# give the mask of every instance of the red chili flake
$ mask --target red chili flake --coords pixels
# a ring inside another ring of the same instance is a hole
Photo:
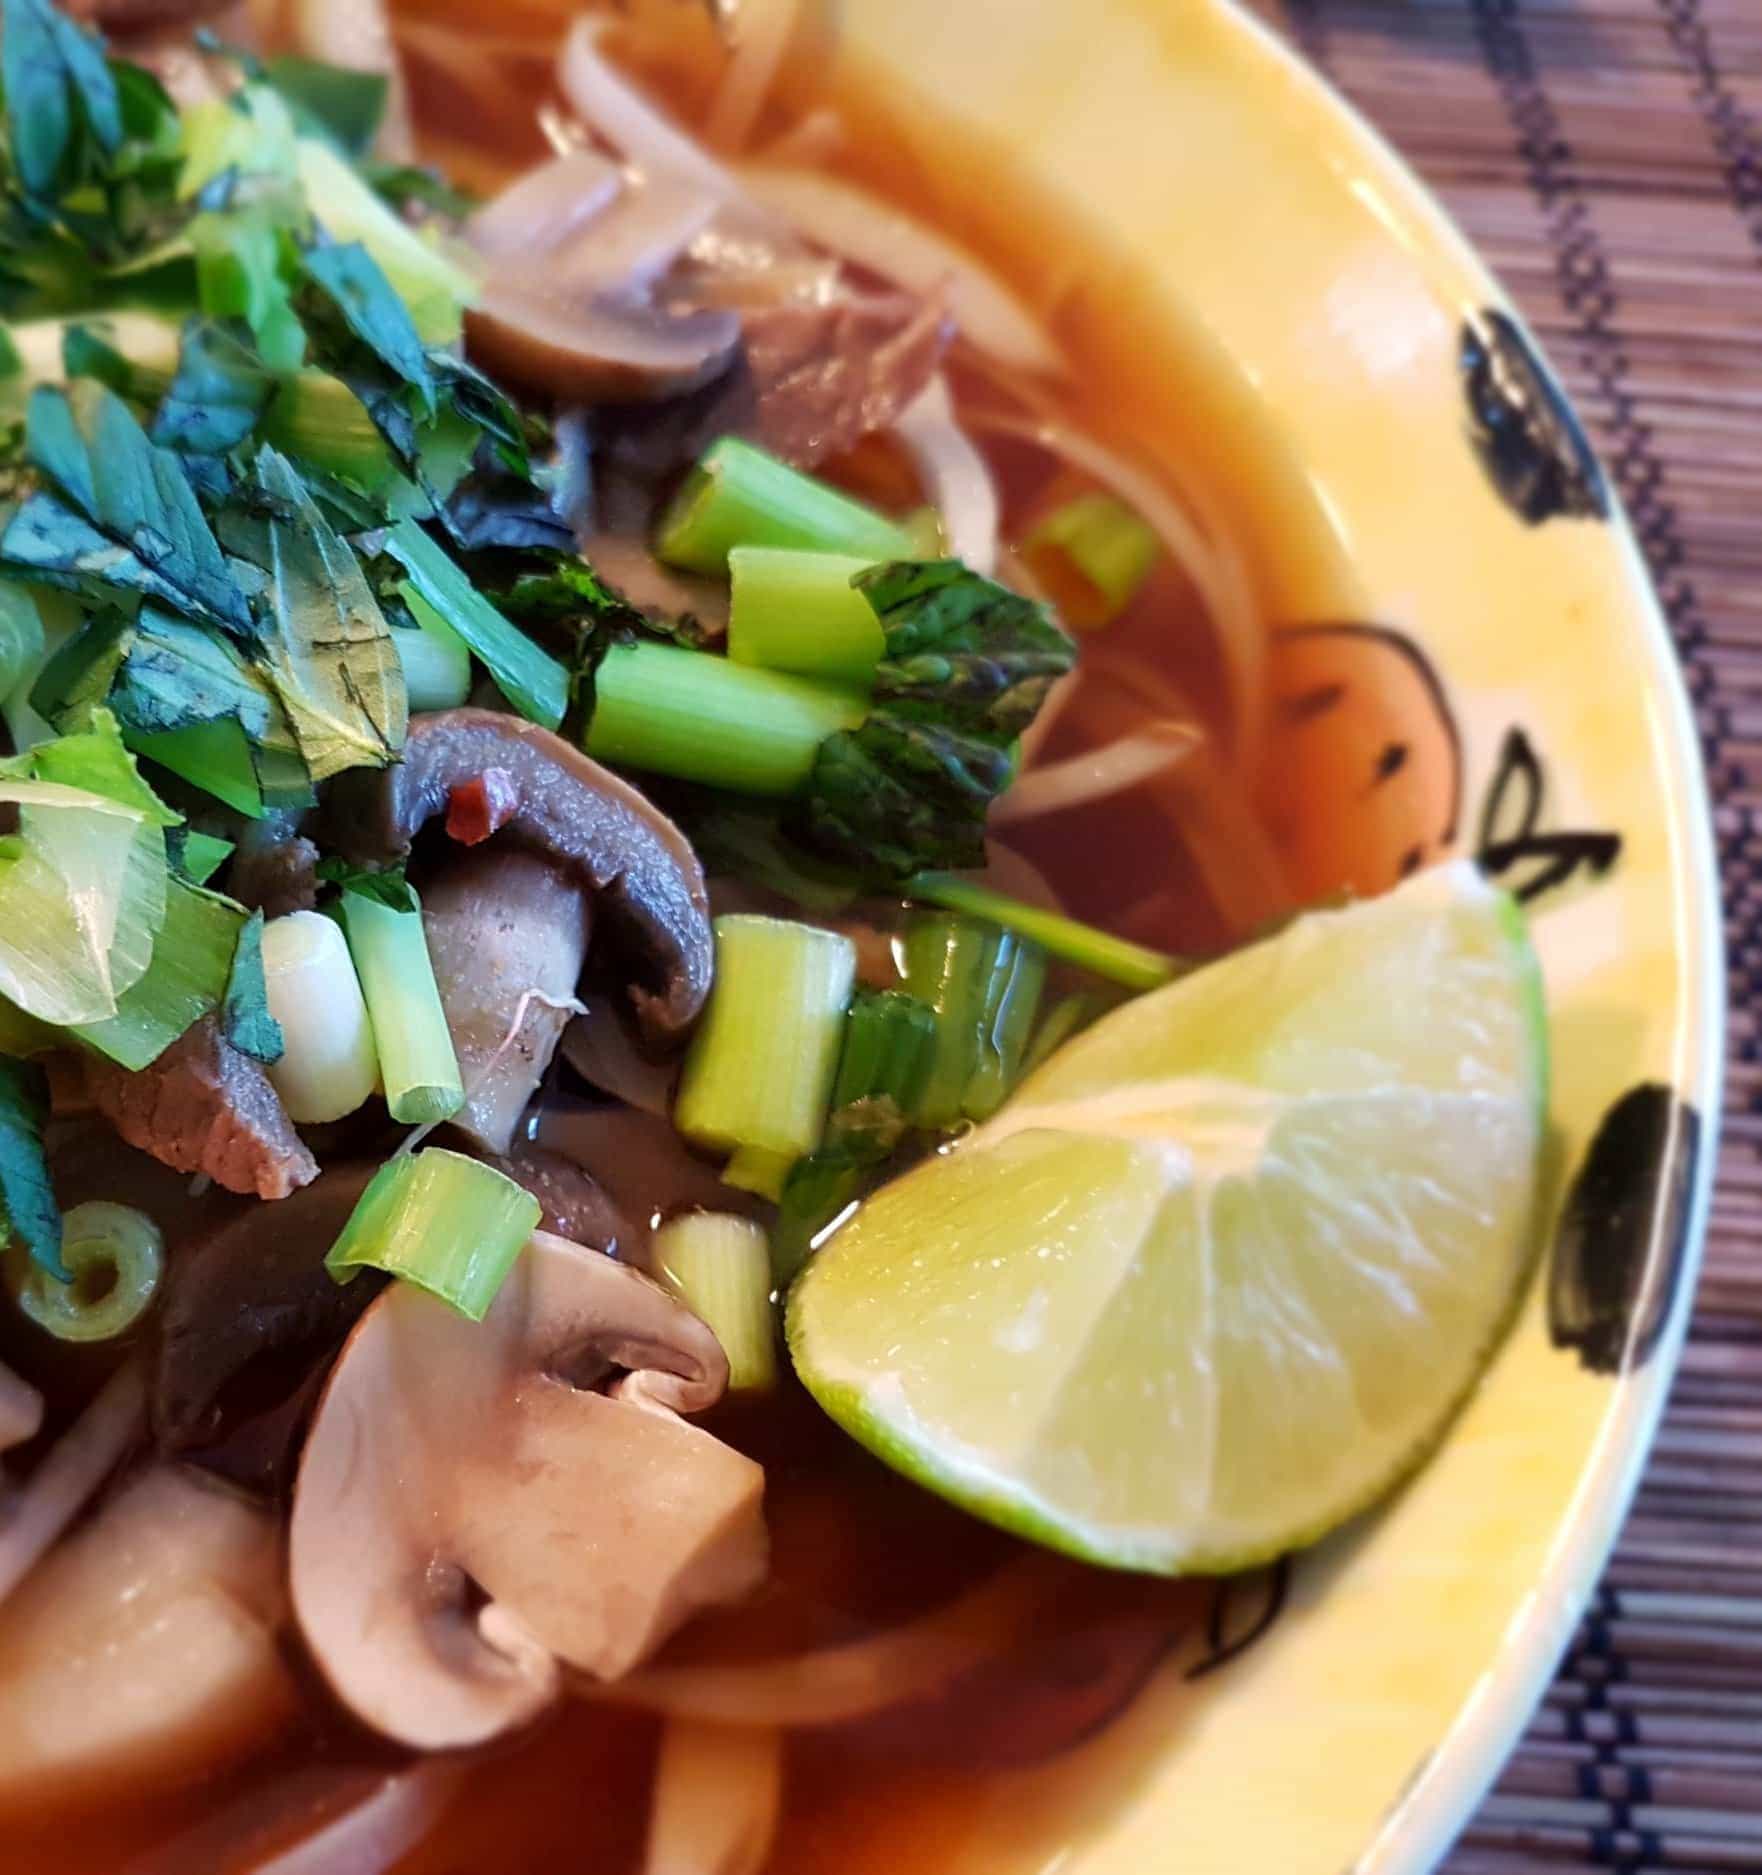
[[[445,827],[450,837],[461,844],[474,845],[487,839],[513,818],[520,805],[519,789],[514,779],[507,771],[492,767],[473,779],[456,784],[449,792]]]

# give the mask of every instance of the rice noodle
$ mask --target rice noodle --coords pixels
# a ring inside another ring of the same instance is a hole
[[[1036,717],[1020,738],[1020,761],[1023,771],[1031,769],[1064,712],[1075,697],[1085,675],[1084,667],[1080,665],[1055,681]],[[1015,585],[1015,581],[1006,575],[1005,583]]]
[[[783,1776],[783,1739],[775,1728],[726,1726],[674,1719],[662,1730],[643,1875],[758,1875],[770,1856],[780,1820]]]
[[[741,192],[734,176],[650,102],[607,59],[600,45],[609,23],[604,17],[582,16],[570,28],[559,55],[558,80],[563,93],[588,126],[643,172],[690,180],[726,199]]]
[[[682,1718],[743,1727],[827,1726],[861,1718],[903,1702],[927,1697],[1005,1651],[1041,1618],[1068,1565],[1043,1555],[1029,1555],[1006,1565],[974,1589],[929,1614],[864,1641],[755,1664],[648,1668],[615,1682],[580,1687],[585,1696]]]
[[[714,149],[735,154],[748,143],[799,24],[802,0],[740,0],[731,18],[735,49],[706,119],[704,139]]]
[[[844,142],[845,130],[842,117],[836,109],[823,105],[811,110],[798,122],[765,147],[762,159],[768,163],[795,166],[825,162],[836,153]]]
[[[145,1414],[145,1389],[139,1368],[131,1361],[112,1376],[20,1489],[0,1507],[0,1602],[11,1593],[84,1508],[142,1432]]]
[[[352,1875],[391,1867],[429,1834],[452,1794],[460,1774],[456,1764],[447,1760],[430,1760],[381,1778],[360,1801],[289,1849],[253,1865],[253,1875]]]
[[[986,410],[967,414],[968,428],[1027,441],[1070,463],[1112,491],[1141,516],[1196,588],[1216,633],[1224,660],[1231,704],[1230,752],[1239,767],[1249,767],[1257,750],[1265,677],[1265,639],[1245,570],[1232,544],[1208,537],[1153,476],[1069,424],[1054,417]]]
[[[970,253],[904,211],[853,184],[816,171],[759,162],[741,167],[737,177],[750,196],[815,243],[924,296],[944,289],[961,332],[975,346],[1021,368],[1038,373],[1061,374],[1065,362],[1036,318],[1013,292]]]
[[[996,569],[1001,508],[997,490],[987,463],[958,422],[945,378],[937,373],[899,417],[894,429],[917,466],[929,500],[939,513],[949,552],[988,578]]]
[[[1077,806],[1130,790],[1189,759],[1205,740],[1203,733],[1191,720],[1163,719],[1087,753],[1026,771],[994,805],[991,816],[993,826],[1004,826]]]

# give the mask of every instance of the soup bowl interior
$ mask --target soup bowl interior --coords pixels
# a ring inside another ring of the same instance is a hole
[[[1177,467],[1202,514],[1228,533],[1271,628],[1266,711],[1281,748],[1262,800],[1304,890],[1373,889],[1444,854],[1469,852],[1528,902],[1551,1005],[1553,1193],[1530,1289],[1513,1333],[1431,1464],[1394,1502],[1271,1580],[1244,1586],[1218,1626],[1253,1645],[1197,1680],[1176,1663],[1121,1724],[1052,1769],[998,1783],[963,1870],[1043,1866],[1054,1842],[1062,1871],[1429,1868],[1470,1814],[1539,1696],[1613,1540],[1667,1390],[1690,1305],[1716,1117],[1722,1005],[1716,887],[1700,758],[1668,639],[1614,492],[1518,315],[1443,214],[1376,136],[1248,16],[1212,0],[1041,0],[1030,8],[924,0],[848,0],[833,65],[882,116],[888,163],[947,228],[992,258],[1055,334],[1083,340],[1117,433]]]

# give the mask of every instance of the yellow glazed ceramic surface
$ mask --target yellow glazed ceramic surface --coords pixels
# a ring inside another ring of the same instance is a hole
[[[1285,628],[1373,628],[1405,683],[1435,683],[1459,788],[1423,853],[1472,849],[1508,884],[1546,885],[1531,907],[1552,1006],[1559,1192],[1575,1191],[1569,1229],[1549,1224],[1536,1283],[1515,1332],[1437,1459],[1386,1512],[1297,1563],[1284,1613],[1256,1647],[1190,1685],[1176,1666],[1123,1724],[1074,1764],[1000,1786],[968,1871],[1058,1867],[1062,1875],[1321,1875],[1427,1869],[1471,1812],[1542,1689],[1612,1541],[1662,1404],[1688,1311],[1716,1124],[1722,1000],[1714,874],[1700,766],[1673,659],[1626,524],[1502,294],[1412,177],[1336,99],[1245,16],[1213,0],[847,0],[840,51],[922,102],[925,123],[957,121],[972,157],[935,173],[951,224],[980,232],[1002,209],[988,182],[1000,159],[1111,230],[1119,275],[1100,284],[1144,322],[1143,430],[1176,420],[1218,511],[1230,515],[1262,605]],[[1043,299],[1059,290],[1056,234],[1041,260]],[[1609,1207],[1624,1196],[1639,1224],[1623,1245]],[[1248,432],[1255,445],[1206,453],[1206,438]]]

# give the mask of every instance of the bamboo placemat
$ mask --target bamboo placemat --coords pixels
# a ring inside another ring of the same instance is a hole
[[[1282,0],[1285,25],[1305,52],[1394,142],[1435,188],[1525,309],[1594,435],[1635,523],[1682,655],[1715,796],[1733,996],[1725,1131],[1705,1270],[1687,1351],[1661,1438],[1604,1583],[1520,1749],[1446,1866],[1450,1875],[1501,1875],[1592,1867],[1625,1871],[1762,1871],[1762,740],[1762,0]]]

